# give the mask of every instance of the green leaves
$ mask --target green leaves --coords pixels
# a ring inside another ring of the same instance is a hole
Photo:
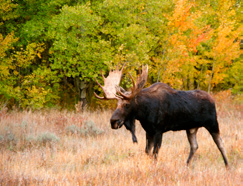
[[[95,89],[101,90],[94,84],[94,77],[101,80],[100,69],[106,76],[109,68],[113,69],[118,64],[127,64],[121,84],[128,89],[131,85],[130,78],[126,75],[128,70],[136,77],[136,72],[141,65],[149,64],[149,74],[148,85],[158,81],[166,83],[177,89],[191,89],[200,88],[208,91],[232,88],[235,93],[241,91],[240,80],[241,63],[239,59],[240,51],[239,44],[240,32],[239,25],[240,15],[238,2],[228,0],[223,3],[219,1],[182,1],[176,0],[172,1],[166,0],[127,0],[119,1],[115,0],[83,1],[59,0],[13,1],[5,0],[0,3],[0,27],[1,31],[0,38],[0,96],[1,100],[14,99],[19,107],[36,109],[57,104],[66,105],[72,105],[87,95],[90,102],[92,93]],[[87,85],[84,90],[81,84]]]
[[[95,72],[97,72],[98,63],[99,61],[104,62],[105,60],[109,60],[109,52],[110,42],[102,40],[98,34],[97,36],[98,31],[97,28],[99,27],[101,19],[96,15],[92,14],[92,11],[89,5],[79,5],[74,7],[64,6],[60,14],[54,17],[50,23],[50,27],[48,35],[53,42],[53,46],[50,48],[51,54],[53,61],[52,68],[62,70],[65,76],[70,77],[80,77],[81,79],[88,78],[92,78]]]

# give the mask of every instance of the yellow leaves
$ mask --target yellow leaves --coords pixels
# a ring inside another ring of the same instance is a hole
[[[0,2],[0,13],[1,19],[5,21],[11,18],[17,17],[17,16],[13,10],[15,8],[19,5],[14,3],[13,2],[12,4],[10,0],[6,1],[1,0],[3,1]]]
[[[124,44],[123,44],[119,47],[118,51],[122,51],[124,48]]]
[[[224,80],[228,75],[226,73],[229,68],[231,63],[233,59],[234,60],[240,56],[240,52],[239,41],[237,41],[238,34],[239,34],[238,30],[233,32],[234,28],[230,25],[225,25],[224,22],[221,22],[219,28],[214,32],[217,37],[211,51],[213,55],[215,62],[215,68],[213,69],[213,73],[214,75],[211,82],[209,82],[213,85],[210,87],[214,87]]]
[[[239,57],[240,53],[239,46],[239,42],[237,39],[240,34],[240,28],[239,28],[236,30],[235,31],[234,25],[229,24],[230,21],[228,21],[228,24],[225,24],[225,20],[221,20],[220,25],[216,31],[215,30],[216,37],[217,35],[216,41],[214,44],[213,49],[212,47],[214,54],[215,58],[220,61],[223,62],[231,63],[231,60]]]
[[[141,11],[143,11],[145,8],[145,4],[143,3],[139,5],[138,9]]]
[[[221,24],[217,30],[218,30],[218,36],[219,38],[223,38],[227,36],[228,34],[229,36],[229,32],[230,34],[232,29],[233,31],[233,26],[226,26],[223,24]]]
[[[22,98],[22,105],[23,107],[38,108],[42,108],[46,102],[46,96],[48,95],[49,91],[50,90],[46,90],[42,87],[37,87],[34,85],[30,86],[25,88],[27,89],[22,90],[25,95],[26,96]]]
[[[18,65],[18,66],[25,67],[26,67],[32,63],[38,57],[40,60],[41,58],[41,54],[44,50],[44,43],[31,43],[29,44],[28,44],[25,50],[23,50],[15,52],[14,56]]]
[[[1,33],[0,36],[0,58],[4,57],[6,56],[5,51],[6,51],[11,48],[11,45],[18,40],[18,38],[14,38],[14,33],[12,32],[9,34],[4,38],[3,37]]]
[[[0,75],[1,73],[0,78],[2,81],[2,77],[5,76],[5,77],[9,75],[9,71],[8,66],[2,65],[0,65]]]
[[[19,71],[14,70],[13,73],[16,77],[19,73],[17,72]]]
[[[37,55],[41,60],[41,54],[39,53],[37,53]]]
[[[30,55],[35,56],[36,54],[39,58],[40,53],[44,51],[44,46],[43,48],[44,44],[45,43],[30,43],[27,47],[26,49],[29,54]]]
[[[7,56],[6,52],[10,49],[12,48],[12,44],[18,40],[17,38],[14,38],[14,33],[12,32],[9,34],[4,38],[2,34],[0,34],[0,61],[1,59],[0,68],[0,81],[5,81],[9,78],[11,77],[10,70],[12,70],[14,69],[12,65],[12,59],[8,57]],[[13,73],[15,73],[14,70]]]

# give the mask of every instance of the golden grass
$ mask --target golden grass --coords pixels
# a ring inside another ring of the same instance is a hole
[[[0,185],[113,185],[190,185],[217,185],[221,186],[236,185],[242,185],[242,174],[241,170],[242,164],[242,127],[241,108],[231,109],[235,106],[222,104],[217,107],[222,139],[223,139],[230,164],[230,170],[226,170],[221,155],[208,132],[204,128],[199,129],[197,137],[198,139],[199,148],[194,157],[190,166],[186,167],[186,162],[189,152],[189,145],[187,140],[185,131],[175,132],[168,132],[163,135],[163,140],[162,145],[157,162],[145,154],[145,133],[138,122],[136,122],[136,132],[138,139],[138,144],[133,144],[131,134],[124,127],[118,130],[111,130],[109,122],[112,111],[78,112],[57,111],[53,110],[43,112],[5,112],[3,108],[0,114],[0,133],[2,142],[0,137]],[[93,120],[97,127],[103,130],[103,134],[94,136],[83,136],[76,133],[71,134],[67,134],[65,130],[68,126],[75,125],[80,128],[85,121]],[[38,143],[31,143],[26,139],[32,135],[33,138],[44,132],[49,132],[56,135],[60,140],[57,142],[42,144]]]

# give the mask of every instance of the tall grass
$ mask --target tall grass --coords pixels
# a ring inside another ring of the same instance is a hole
[[[226,170],[220,153],[208,132],[204,129],[199,129],[197,137],[199,148],[194,157],[190,166],[186,167],[186,162],[189,152],[189,146],[185,131],[175,132],[168,132],[163,135],[162,147],[159,153],[158,161],[154,161],[153,158],[147,156],[144,151],[145,147],[145,133],[138,122],[136,122],[136,132],[138,139],[138,144],[133,144],[131,135],[124,127],[118,130],[111,130],[109,122],[112,111],[101,111],[91,112],[87,111],[79,112],[56,111],[56,110],[33,112],[29,111],[17,112],[18,111],[7,112],[3,108],[0,112],[0,185],[220,185],[242,185],[242,180],[241,164],[242,160],[242,110],[241,106],[233,105],[229,102],[222,101],[217,105],[218,117],[221,133],[229,159],[230,166],[230,170]]]

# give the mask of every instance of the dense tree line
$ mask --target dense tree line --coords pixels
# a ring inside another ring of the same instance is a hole
[[[160,81],[168,84],[174,88],[186,90],[198,88],[208,91],[217,91],[227,89],[231,89],[233,93],[241,93],[240,83],[242,68],[240,57],[240,0],[149,0],[95,0],[0,0],[0,90],[0,101],[11,106],[15,105],[20,108],[28,108],[37,109],[45,107],[51,107],[62,106],[67,107],[81,100],[91,102],[93,98],[93,91],[101,91],[94,81],[96,76],[101,82],[100,69],[107,74],[110,68],[114,68],[117,64],[121,65],[126,62],[126,69],[122,84],[126,89],[132,85],[126,71],[135,73],[142,64],[149,64],[149,77],[148,84]]]

